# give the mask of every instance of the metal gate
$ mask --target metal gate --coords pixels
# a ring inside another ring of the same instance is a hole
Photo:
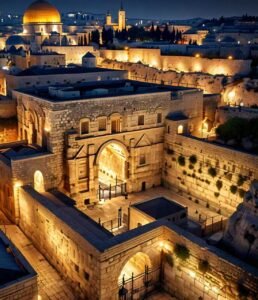
[[[145,272],[141,274],[134,276],[133,272],[131,277],[125,280],[124,276],[122,280],[119,284],[119,300],[134,300],[147,299],[148,294],[149,294],[155,290],[160,286],[161,275],[161,271],[160,267],[159,267],[155,269],[151,269],[147,266],[145,266]]]
[[[107,185],[101,184],[99,185],[98,194],[99,200],[105,200],[114,198],[120,196],[127,195],[126,184],[127,183],[118,183],[120,184],[112,185]]]

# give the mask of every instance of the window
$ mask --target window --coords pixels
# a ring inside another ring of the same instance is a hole
[[[145,165],[146,163],[146,158],[144,154],[141,154],[140,157],[139,165]]]
[[[118,133],[120,130],[120,120],[118,119],[116,120],[112,120],[111,125],[111,132],[114,133]]]
[[[88,274],[85,270],[84,272],[84,276],[85,280],[89,281],[90,277],[89,272]]]
[[[158,124],[162,123],[162,115],[163,114],[159,113],[157,115],[157,122]]]
[[[177,133],[179,134],[183,134],[184,129],[183,125],[179,125],[178,128]]]
[[[89,132],[89,122],[88,121],[84,121],[82,122],[81,123],[81,134],[88,134]]]
[[[144,115],[140,115],[139,117],[138,115],[138,126],[144,125]]]
[[[106,131],[106,119],[101,119],[98,121],[99,131]]]
[[[170,126],[167,126],[167,132],[169,135],[170,131]]]

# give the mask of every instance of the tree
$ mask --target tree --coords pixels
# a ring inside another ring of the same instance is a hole
[[[91,42],[94,43],[98,44],[99,46],[100,42],[100,34],[98,30],[94,30],[96,31],[92,31],[91,36]]]
[[[153,22],[152,23],[152,24],[150,32],[150,36],[152,40],[155,40],[155,30]]]
[[[167,41],[171,40],[170,39],[170,33],[168,27],[168,25],[166,24],[163,32],[162,33],[162,40]]]
[[[158,25],[155,32],[155,39],[156,41],[160,41],[161,39],[161,31]]]

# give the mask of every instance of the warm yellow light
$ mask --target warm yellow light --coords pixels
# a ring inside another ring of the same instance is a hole
[[[213,286],[212,288],[213,289],[211,290],[217,294],[219,294],[220,291],[217,287]]]
[[[46,126],[45,125],[44,131],[46,132],[50,132],[51,131],[50,127]]]
[[[200,58],[200,54],[198,52],[195,56],[196,58]]]
[[[228,93],[228,97],[230,101],[231,99],[231,101],[235,98],[236,94],[234,90],[232,90],[232,91]]]
[[[193,278],[197,277],[196,276],[196,273],[195,272],[190,270],[189,273],[189,275]]]
[[[14,183],[14,188],[17,189],[22,186],[22,182],[20,181],[18,181]]]
[[[228,59],[231,60],[234,58],[232,56],[228,56]]]

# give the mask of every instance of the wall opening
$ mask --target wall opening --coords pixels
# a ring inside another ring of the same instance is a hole
[[[184,129],[183,125],[179,125],[177,131],[178,134],[183,134]]]
[[[99,184],[106,186],[112,185],[112,186],[126,182],[127,176],[127,154],[121,145],[115,142],[107,145],[101,152],[99,158],[99,167],[98,176]]]
[[[41,172],[37,170],[34,174],[34,188],[37,192],[41,193],[45,192],[44,179],[43,174]]]

